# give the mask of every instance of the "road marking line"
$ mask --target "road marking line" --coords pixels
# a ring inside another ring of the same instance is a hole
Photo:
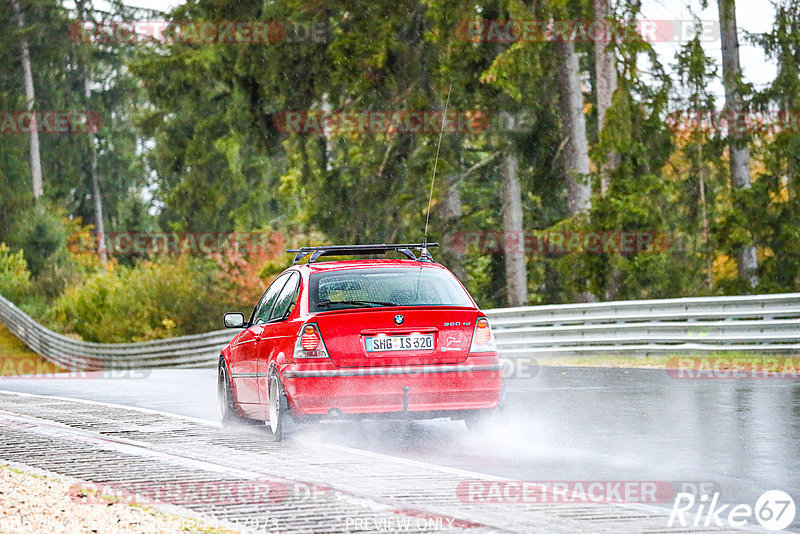
[[[46,395],[12,391],[6,390],[0,390],[0,394],[5,394],[30,397],[47,398],[68,401],[81,402],[81,403],[127,409],[149,414],[164,415],[181,419],[203,425],[215,427],[222,427],[220,422],[172,413],[153,409],[121,404],[85,399],[74,397],[68,397],[52,395]]]

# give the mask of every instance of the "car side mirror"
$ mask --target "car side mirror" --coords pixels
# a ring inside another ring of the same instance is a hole
[[[225,313],[223,318],[224,326],[227,328],[241,328],[245,326],[244,314],[237,312],[231,312],[229,313]]]

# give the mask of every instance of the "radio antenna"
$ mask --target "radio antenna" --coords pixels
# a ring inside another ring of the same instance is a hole
[[[444,112],[442,116],[442,123],[438,140],[436,153],[432,176],[430,191],[429,201],[427,209],[423,243],[423,245],[427,245],[427,236],[430,211],[437,167],[445,121],[446,121],[446,114],[448,109],[450,96],[452,88],[452,84],[450,84],[448,91]],[[426,252],[425,247],[423,247],[424,254]]]

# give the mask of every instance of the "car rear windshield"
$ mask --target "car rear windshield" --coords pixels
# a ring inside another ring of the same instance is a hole
[[[311,312],[351,308],[393,306],[455,306],[470,307],[475,306],[464,289],[451,273],[440,269],[422,268],[380,268],[378,269],[355,269],[311,274],[310,279],[309,307]]]

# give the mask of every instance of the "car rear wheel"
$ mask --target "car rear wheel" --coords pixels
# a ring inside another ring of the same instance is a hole
[[[229,426],[239,422],[241,418],[236,411],[235,407],[229,378],[226,365],[224,359],[220,357],[218,369],[218,402],[220,417],[223,426]]]
[[[266,423],[267,430],[273,440],[277,442],[283,441],[284,435],[284,429],[288,415],[288,406],[284,389],[278,376],[277,372],[270,373],[268,394],[269,398],[269,419]]]

